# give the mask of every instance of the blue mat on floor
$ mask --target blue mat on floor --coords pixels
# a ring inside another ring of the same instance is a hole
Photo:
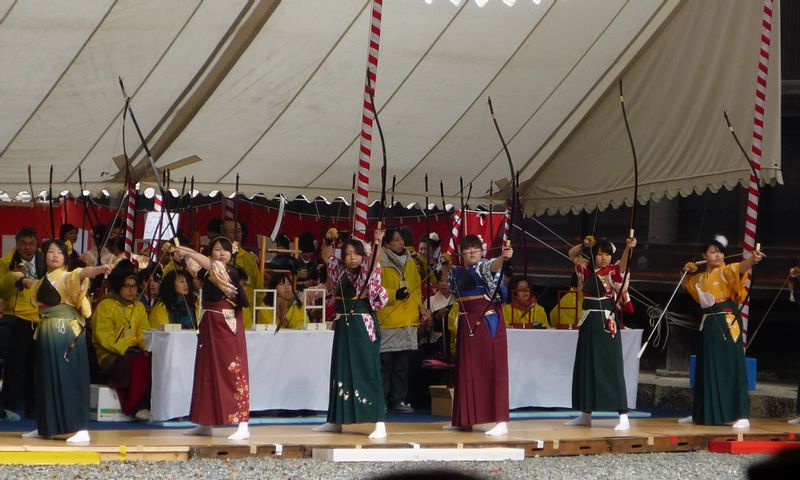
[[[577,417],[582,412],[571,410],[537,410],[533,411],[511,411],[510,416],[511,420],[527,420],[544,419],[567,418]],[[592,418],[616,418],[619,414],[616,412],[592,412]],[[631,410],[628,412],[629,418],[648,418],[652,416],[649,412]]]
[[[297,417],[257,417],[251,418],[248,422],[250,426],[273,425],[293,425],[316,424],[321,424],[325,423],[326,417],[324,414],[319,416]],[[171,421],[153,422],[145,424],[152,428],[160,427],[169,428],[192,428],[197,425],[188,421],[169,420]]]
[[[157,422],[104,422],[90,421],[89,430],[120,430],[190,428],[195,427],[192,422],[177,420]],[[293,417],[287,416],[264,416],[252,417],[249,423],[254,426],[271,425],[313,425],[325,423],[326,417],[325,412],[319,412],[315,415]],[[572,410],[560,409],[520,409],[510,413],[510,420],[565,419],[576,417],[580,412]],[[386,422],[401,423],[449,422],[449,417],[431,416],[429,410],[419,410],[413,414],[387,413]],[[25,432],[35,430],[37,421],[30,419],[23,419],[15,422],[0,422],[0,432]],[[682,412],[660,409],[647,409],[629,411],[629,418],[674,417],[680,417]],[[593,412],[593,419],[612,418],[617,416],[617,412]]]

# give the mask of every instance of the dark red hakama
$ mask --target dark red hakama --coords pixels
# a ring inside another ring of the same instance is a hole
[[[506,329],[501,310],[492,305],[488,310],[497,312],[499,319],[496,334],[492,337],[487,321],[480,317],[485,312],[488,301],[484,298],[459,301],[459,308],[464,310],[459,312],[457,336],[457,365],[452,422],[452,426],[468,426],[482,423],[503,422],[509,420],[508,353]]]
[[[199,332],[190,415],[190,421],[200,425],[211,425],[234,424],[249,421],[249,374],[245,332],[241,308],[235,308],[236,327],[234,331],[230,328],[221,311],[233,309],[229,301],[222,300],[213,302],[206,301],[203,305],[204,313],[199,328]]]

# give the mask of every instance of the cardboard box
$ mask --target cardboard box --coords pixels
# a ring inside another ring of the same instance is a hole
[[[431,385],[429,388],[431,399],[431,415],[437,416],[452,417],[452,410],[454,394],[454,389],[443,385]]]
[[[132,421],[133,418],[124,414],[121,409],[119,400],[115,391],[107,386],[94,384],[90,386],[90,419],[98,421]]]

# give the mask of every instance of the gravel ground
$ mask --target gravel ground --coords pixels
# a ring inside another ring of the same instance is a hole
[[[391,463],[367,464],[323,462],[306,459],[283,459],[260,458],[233,460],[198,459],[182,462],[114,462],[93,466],[15,466],[7,465],[0,467],[0,478],[27,479],[122,479],[126,478],[155,479],[178,479],[193,478],[216,479],[242,478],[309,479],[369,479],[378,475],[426,468],[452,469],[486,479],[588,479],[592,478],[652,480],[671,479],[745,479],[748,465],[764,460],[765,456],[734,455],[697,452],[689,453],[602,455],[575,457],[553,457],[533,458],[520,462],[433,462],[397,464]]]

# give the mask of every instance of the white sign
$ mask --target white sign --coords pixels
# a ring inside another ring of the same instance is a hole
[[[178,228],[180,214],[176,213],[170,214],[164,213],[162,218],[162,212],[148,212],[146,218],[143,239],[147,240],[151,240],[154,238],[161,240],[171,240],[173,237],[173,229],[169,227],[168,218],[169,216],[171,218],[174,231],[177,232]]]

